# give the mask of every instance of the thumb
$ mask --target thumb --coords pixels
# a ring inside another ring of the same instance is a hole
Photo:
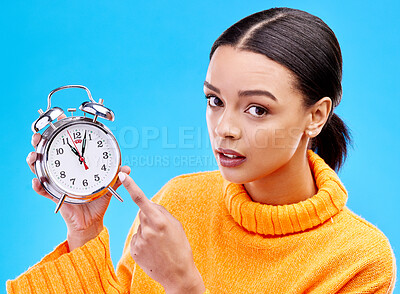
[[[126,189],[129,193],[132,199],[145,214],[148,214],[152,209],[151,204],[152,206],[152,203],[145,195],[142,190],[141,190],[130,176],[123,172],[119,172],[118,176],[122,184]]]

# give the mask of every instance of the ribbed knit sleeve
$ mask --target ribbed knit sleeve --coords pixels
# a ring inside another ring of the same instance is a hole
[[[69,252],[67,242],[62,243],[52,252],[46,256],[37,264],[13,281],[7,281],[7,293],[91,293],[128,293],[128,290],[119,284],[116,277],[110,255],[109,248],[109,237],[107,229],[105,227],[102,232],[95,238],[86,243],[85,245]]]

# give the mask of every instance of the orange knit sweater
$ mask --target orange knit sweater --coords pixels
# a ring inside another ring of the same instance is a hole
[[[346,206],[347,192],[334,171],[315,153],[308,151],[308,156],[319,192],[305,201],[289,205],[273,206],[253,202],[242,185],[231,183],[223,179],[219,171],[195,173],[179,176],[169,181],[154,197],[153,201],[162,204],[182,223],[192,248],[195,262],[207,288],[207,293],[387,293],[393,292],[396,271],[394,255],[387,239],[378,229],[350,211]],[[162,286],[150,278],[134,262],[129,253],[129,241],[138,224],[137,218],[128,235],[122,257],[115,272],[110,258],[108,233],[105,228],[99,236],[69,253],[67,242],[63,243],[36,265],[13,281],[7,281],[7,293],[164,293]]]

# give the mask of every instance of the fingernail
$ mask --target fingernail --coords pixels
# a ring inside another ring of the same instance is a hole
[[[31,142],[32,145],[35,145],[35,141],[37,136],[36,132],[32,137]]]
[[[31,152],[28,154],[27,161],[30,165],[31,164],[36,160],[36,154],[32,152]]]
[[[118,176],[119,176],[120,181],[123,182],[125,180],[126,176],[123,172],[119,172]]]

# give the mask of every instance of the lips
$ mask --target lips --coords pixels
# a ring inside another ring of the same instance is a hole
[[[219,153],[222,153],[224,155],[231,155],[239,157],[245,157],[244,155],[240,154],[240,153],[230,149],[218,148],[215,150]]]
[[[221,165],[225,167],[235,167],[241,165],[246,159],[246,157],[241,154],[240,153],[230,149],[217,148],[216,150],[218,153],[218,158]]]

